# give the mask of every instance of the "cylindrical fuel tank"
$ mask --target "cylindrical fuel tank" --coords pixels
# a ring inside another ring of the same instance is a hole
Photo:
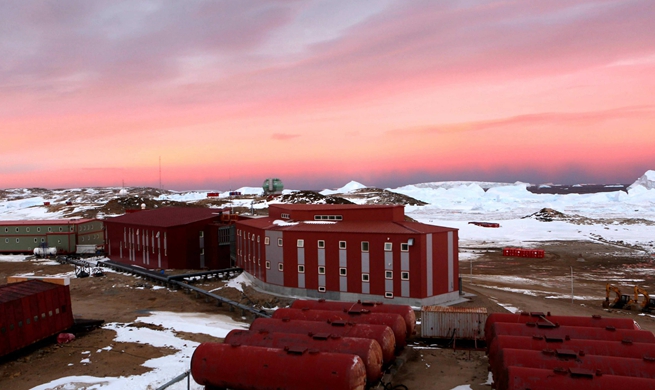
[[[286,351],[281,349],[252,346],[234,346],[221,343],[202,343],[195,350],[191,360],[191,372],[195,381],[200,385],[237,390],[254,389],[268,390],[277,389],[301,390],[308,389],[341,389],[364,390],[366,383],[366,373],[364,364],[358,356],[353,355],[307,351],[303,349]]]
[[[543,327],[533,326],[529,323],[523,324],[518,324],[497,322],[491,326],[490,332],[485,334],[487,345],[490,345],[494,337],[501,335],[532,336],[537,335],[548,337],[558,337],[563,338],[567,336],[572,339],[585,339],[608,340],[621,341],[619,340],[629,339],[634,342],[646,342],[655,343],[655,335],[651,332],[642,330],[622,329],[617,329],[610,327],[605,328],[583,327],[568,326],[550,327]]]
[[[358,324],[343,322],[334,322],[330,323],[326,322],[295,320],[288,320],[269,318],[258,318],[253,321],[249,330],[287,333],[320,334],[331,334],[343,337],[356,337],[376,340],[382,349],[384,365],[390,363],[394,360],[395,342],[395,338],[392,331],[389,327],[382,325]]]
[[[378,342],[371,339],[344,337],[324,334],[311,336],[307,334],[257,332],[253,331],[235,329],[229,332],[225,338],[223,343],[233,345],[238,344],[282,349],[289,348],[305,348],[325,352],[350,354],[360,356],[366,368],[368,385],[375,383],[381,378],[383,361],[382,350]]]
[[[396,348],[399,350],[405,347],[406,343],[406,325],[403,319],[400,315],[393,313],[371,313],[366,310],[363,310],[356,313],[348,312],[324,310],[306,309],[280,308],[273,313],[272,318],[277,318],[281,319],[285,318],[302,320],[317,321],[346,321],[361,324],[366,324],[385,325],[390,327],[394,333],[396,344]]]
[[[557,389],[566,390],[570,389],[581,390],[624,389],[655,390],[655,380],[651,379],[632,377],[609,375],[598,375],[587,370],[563,369],[554,369],[552,370],[518,367],[513,366],[508,368],[508,384],[507,389],[516,390],[550,390]]]
[[[485,335],[489,332],[492,325],[497,322],[516,323],[525,323],[529,322],[542,323],[550,322],[562,326],[575,326],[598,327],[603,327],[612,326],[618,329],[640,329],[639,325],[633,320],[629,318],[609,318],[596,315],[584,317],[582,316],[554,316],[549,313],[520,312],[518,313],[492,313],[488,315],[485,325]]]
[[[527,349],[540,351],[544,349],[567,349],[592,355],[614,356],[618,357],[635,358],[640,359],[646,357],[655,357],[655,344],[651,343],[636,343],[620,341],[593,340],[579,339],[551,338],[522,336],[498,335],[489,347],[489,363],[491,364],[497,359],[499,351],[506,348],[519,349]]]
[[[639,359],[596,355],[578,354],[571,350],[563,349],[554,350],[550,349],[539,351],[520,349],[504,349],[499,352],[499,357],[491,367],[496,389],[507,389],[507,370],[511,366],[545,369],[554,369],[558,367],[590,370],[594,372],[599,372],[605,375],[628,376],[655,379],[655,358]]]
[[[373,313],[393,313],[401,315],[405,321],[407,330],[407,338],[413,335],[416,323],[416,318],[415,313],[411,306],[405,305],[386,304],[382,302],[370,302],[364,301],[352,302],[328,301],[321,299],[316,301],[312,300],[304,300],[298,299],[292,303],[291,308],[298,309],[307,308],[309,309],[324,310],[351,311],[368,310]]]

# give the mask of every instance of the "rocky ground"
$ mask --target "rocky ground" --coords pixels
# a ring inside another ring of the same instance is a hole
[[[601,306],[607,282],[623,285],[627,294],[636,279],[647,288],[655,285],[652,260],[636,249],[599,242],[556,242],[545,245],[546,257],[542,259],[514,258],[503,257],[501,248],[462,248],[464,252],[476,252],[480,257],[472,262],[460,261],[460,271],[465,292],[470,295],[470,301],[461,306],[486,308],[488,312],[507,312],[504,307],[566,315],[580,315],[627,316],[636,319],[644,329],[655,332],[655,318],[628,311],[605,310]],[[98,329],[81,335],[71,343],[62,345],[44,342],[0,360],[0,389],[27,389],[63,376],[80,375],[106,376],[135,375],[148,369],[141,366],[144,361],[171,352],[164,349],[129,343],[115,343],[113,330]],[[93,277],[71,280],[71,292],[75,316],[128,323],[152,310],[187,312],[223,313],[241,319],[240,314],[231,312],[188,294],[163,288],[156,289],[140,279],[124,274],[108,272],[105,277]],[[409,389],[451,389],[459,385],[469,384],[472,389],[489,389],[486,358],[484,352],[435,346],[433,341],[415,338],[403,357],[406,361],[393,376],[392,384],[405,384]],[[71,272],[71,265],[46,265],[40,261],[0,263],[0,283],[4,283],[7,276],[19,273],[54,274]],[[247,287],[243,292],[225,287],[217,292],[233,300],[265,307],[285,306],[290,300],[259,293]],[[82,352],[101,348],[113,345],[112,352],[94,355],[94,364],[86,366],[78,364],[83,357]],[[195,334],[182,334],[184,338],[195,341],[221,341],[210,336]],[[208,290],[221,286],[222,281],[204,281],[197,285]],[[571,268],[573,272],[574,299],[571,301]]]

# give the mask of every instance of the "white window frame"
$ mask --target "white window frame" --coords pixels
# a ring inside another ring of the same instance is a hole
[[[318,240],[317,243],[317,247],[321,249],[325,248],[325,241],[323,240]]]
[[[389,242],[385,242],[384,245],[384,251],[392,251],[393,245],[393,243]]]
[[[271,237],[267,236],[265,238],[265,245],[270,245],[270,238]]]
[[[387,270],[385,270],[385,279],[389,280],[393,279],[393,271]]]
[[[266,261],[265,263],[265,267],[266,269],[270,269],[270,261]]]
[[[393,292],[385,292],[385,298],[392,299],[393,299],[394,295],[393,296]]]
[[[303,248],[304,246],[304,239],[297,239],[297,247],[299,248]]]
[[[278,263],[278,271],[283,272],[284,272],[284,264],[282,263]]]
[[[278,247],[282,247],[283,245],[283,240],[282,238],[278,238],[277,241],[277,243]]]
[[[347,242],[345,241],[339,241],[339,249],[347,249]]]
[[[318,274],[320,275],[324,275],[326,270],[326,267],[324,266],[318,266]]]
[[[326,290],[325,286],[319,286],[318,288],[318,292],[325,293],[326,291]]]
[[[342,276],[347,276],[347,268],[345,267],[340,267],[339,270],[339,275]]]
[[[407,271],[402,271],[401,274],[401,280],[409,280],[409,272]]]
[[[409,244],[407,243],[401,243],[401,252],[409,252]]]
[[[305,272],[305,266],[303,265],[298,265],[298,273],[304,274]]]
[[[370,248],[370,246],[369,241],[362,241],[361,244],[361,251],[366,253],[369,252]]]
[[[367,283],[370,282],[370,275],[367,273],[362,273],[362,281]]]

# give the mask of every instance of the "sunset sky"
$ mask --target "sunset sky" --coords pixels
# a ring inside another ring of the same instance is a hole
[[[655,166],[655,0],[538,0],[496,1],[342,0],[308,1],[279,0],[185,1],[54,1],[10,0],[0,2],[0,188],[28,187],[129,186],[159,186],[159,158],[164,189],[228,189],[260,185],[266,177],[280,177],[289,189],[336,188],[352,180],[379,187],[448,180],[519,181],[535,183],[630,183]]]

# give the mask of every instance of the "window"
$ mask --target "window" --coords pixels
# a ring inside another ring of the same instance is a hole
[[[318,274],[322,274],[321,275],[325,274],[325,266],[319,266],[318,269]]]
[[[39,227],[37,227],[37,232],[41,232],[41,228]]]
[[[385,279],[393,279],[393,271],[385,271]]]
[[[16,232],[18,233],[19,232],[19,228],[17,226],[16,228]]]
[[[367,273],[363,273],[362,276],[362,281],[365,282],[369,282],[369,274]]]
[[[384,251],[392,251],[392,243],[390,242],[385,242],[384,245]]]
[[[26,232],[30,232],[30,228],[28,227],[26,227]]]
[[[318,246],[318,248],[325,248],[325,241],[323,240],[318,240],[317,244]]]
[[[20,241],[20,239],[18,238],[16,238],[16,243],[19,243]]]
[[[265,267],[266,269],[270,269],[270,261],[266,261],[265,263]]]
[[[401,272],[401,280],[409,280],[409,272]]]
[[[302,239],[298,239],[297,242],[297,247],[302,248],[304,247],[304,240]]]
[[[204,231],[199,231],[199,237],[204,237]]]
[[[37,238],[34,238],[34,243],[37,243]]]
[[[283,263],[278,263],[278,269],[279,271],[283,271]]]
[[[290,218],[290,214],[286,213],[281,213],[281,218],[285,219],[289,219]]]
[[[260,237],[258,234],[257,239],[257,243],[260,243]]]
[[[339,249],[346,249],[346,241],[339,241]]]
[[[393,298],[393,293],[391,292],[385,292],[385,298]]]
[[[339,221],[343,220],[343,219],[342,215],[315,215],[314,218],[314,220],[326,220]]]
[[[252,240],[254,243],[255,239],[255,234],[253,234],[251,238],[251,242]]]
[[[8,228],[6,226],[5,228],[5,232],[8,232]]]
[[[409,250],[409,245],[406,243],[402,243],[401,246],[401,251],[404,252],[408,252]]]
[[[346,276],[347,274],[347,269],[345,268],[339,268],[339,272],[340,276]]]
[[[9,239],[7,238],[5,238],[5,243],[9,243]]]
[[[266,236],[265,239],[265,245],[269,245],[270,243],[270,237]]]
[[[283,247],[283,242],[282,238],[278,238],[277,243],[277,245],[281,247],[282,245]]]
[[[44,243],[45,241],[45,239],[43,238],[41,238],[41,243]]]
[[[298,273],[304,273],[305,271],[305,266],[303,265],[298,265]]]
[[[327,289],[323,286],[319,286],[318,289],[318,291],[324,293],[326,290]]]
[[[48,227],[48,232],[52,232],[52,228],[50,227]]]
[[[368,252],[369,250],[369,242],[365,241],[362,241],[361,244],[361,251],[364,252]]]

